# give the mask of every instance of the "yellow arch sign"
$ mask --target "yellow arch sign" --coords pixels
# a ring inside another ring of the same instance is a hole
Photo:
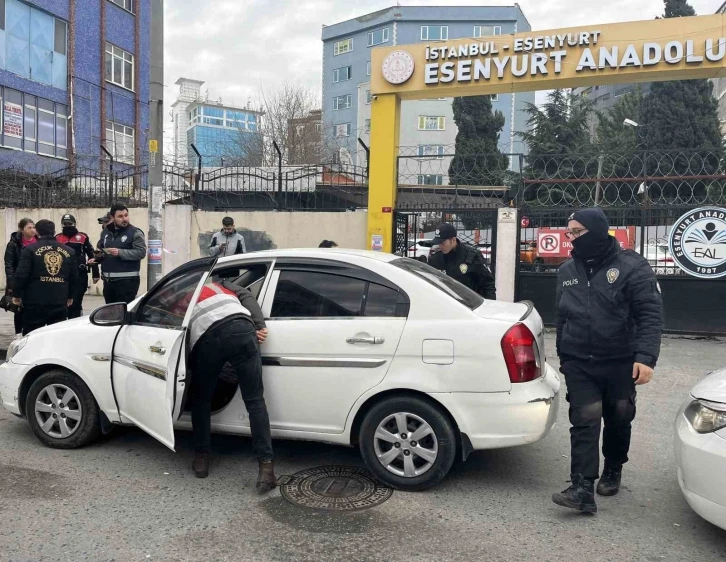
[[[653,20],[534,32],[512,35],[430,42],[373,49],[371,89],[372,95],[368,238],[371,248],[391,252],[395,235],[391,213],[396,201],[400,106],[401,99],[412,99],[485,95],[500,93],[569,88],[592,85],[722,77],[726,75],[726,14],[706,16]]]

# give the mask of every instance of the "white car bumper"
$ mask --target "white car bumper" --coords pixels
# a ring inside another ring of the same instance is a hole
[[[687,502],[696,513],[708,521],[721,528],[726,530],[726,430],[704,434],[697,433],[683,414],[684,409],[693,400],[688,399],[680,410],[676,418],[674,443],[679,485]]]
[[[11,362],[5,362],[0,367],[0,403],[7,411],[20,416],[20,409],[18,401],[19,388],[24,375],[29,366],[25,365],[18,365]]]
[[[556,422],[561,398],[559,377],[554,369],[546,364],[544,376],[533,382],[514,384],[509,392],[495,393],[466,393],[432,394],[431,396],[442,403],[454,417],[462,433],[466,434],[475,450],[509,447],[533,443],[546,436]]]

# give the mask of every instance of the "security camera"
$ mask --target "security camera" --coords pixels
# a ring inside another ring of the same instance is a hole
[[[371,98],[373,100],[377,100],[378,98],[378,96],[376,95],[372,95]]]

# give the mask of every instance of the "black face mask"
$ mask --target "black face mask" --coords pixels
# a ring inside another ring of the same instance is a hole
[[[62,231],[63,234],[68,237],[74,236],[78,233],[78,229],[74,226],[63,226]]]
[[[591,232],[587,232],[572,241],[575,256],[586,261],[604,257],[610,248],[610,239],[608,235],[604,237],[598,237]]]

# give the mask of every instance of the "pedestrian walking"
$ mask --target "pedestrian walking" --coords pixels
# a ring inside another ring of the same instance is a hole
[[[40,220],[36,225],[38,240],[23,249],[18,267],[13,278],[13,303],[23,308],[23,336],[38,328],[66,320],[73,296],[77,292],[78,274],[75,253],[72,249],[58,242],[55,238],[55,224],[48,220]]]
[[[456,229],[450,224],[444,223],[436,230],[433,244],[439,246],[439,251],[430,257],[428,261],[429,265],[445,273],[474,291],[485,299],[496,300],[495,280],[480,251],[476,248],[465,243],[458,239]]]
[[[319,244],[319,248],[334,248],[338,247],[338,244],[331,240],[324,240]]]
[[[246,253],[246,247],[244,237],[236,231],[233,217],[224,217],[222,221],[222,229],[214,234],[210,244],[209,251],[211,256],[215,256],[222,257]]]
[[[76,218],[70,214],[64,214],[61,220],[62,232],[56,235],[56,240],[74,250],[79,274],[79,279],[76,293],[72,295],[73,302],[69,309],[68,319],[80,317],[82,313],[82,302],[89,285],[88,268],[92,270],[92,279],[94,284],[98,283],[100,278],[98,265],[94,263],[89,266],[88,261],[94,259],[94,249],[87,234],[78,230],[76,226]]]
[[[229,362],[234,369],[249,418],[254,452],[259,462],[259,471],[256,485],[258,492],[267,492],[276,486],[269,417],[265,402],[259,344],[265,341],[267,331],[263,314],[254,296],[246,289],[227,281],[225,271],[214,275],[203,288],[191,316],[190,331],[191,367],[193,374],[193,388],[192,421],[195,452],[193,471],[198,478],[208,477],[210,465],[211,421],[211,404],[217,380],[224,365]],[[180,310],[186,310],[191,294],[180,300]],[[237,267],[228,274],[236,278],[240,273]]]
[[[628,460],[632,423],[636,414],[636,386],[650,382],[659,356],[663,323],[660,287],[647,260],[631,250],[623,250],[619,242],[609,234],[608,220],[600,208],[578,210],[570,216],[565,234],[572,243],[572,258],[559,267],[556,297],[557,351],[567,387],[571,443],[571,487],[551,497],[556,504],[588,513],[597,512],[593,483],[599,476],[600,461],[598,452],[602,419],[604,423],[602,450],[605,465],[597,487],[598,495],[609,496],[617,494],[621,483],[622,467]]]
[[[135,299],[140,286],[140,277],[141,261],[146,257],[147,249],[143,231],[129,223],[129,209],[122,203],[115,203],[110,210],[111,220],[104,228],[97,246],[100,251],[100,257],[86,263],[93,265],[100,262],[101,274],[104,284],[103,293],[106,304],[121,302],[128,304]]]
[[[12,233],[11,238],[7,245],[4,258],[6,279],[6,289],[4,301],[7,307],[6,310],[14,310],[14,328],[16,339],[22,335],[22,319],[23,313],[22,308],[12,305],[12,301],[13,289],[12,291],[13,278],[19,264],[23,248],[33,245],[37,240],[35,224],[30,218],[22,218],[18,224],[18,231]]]

